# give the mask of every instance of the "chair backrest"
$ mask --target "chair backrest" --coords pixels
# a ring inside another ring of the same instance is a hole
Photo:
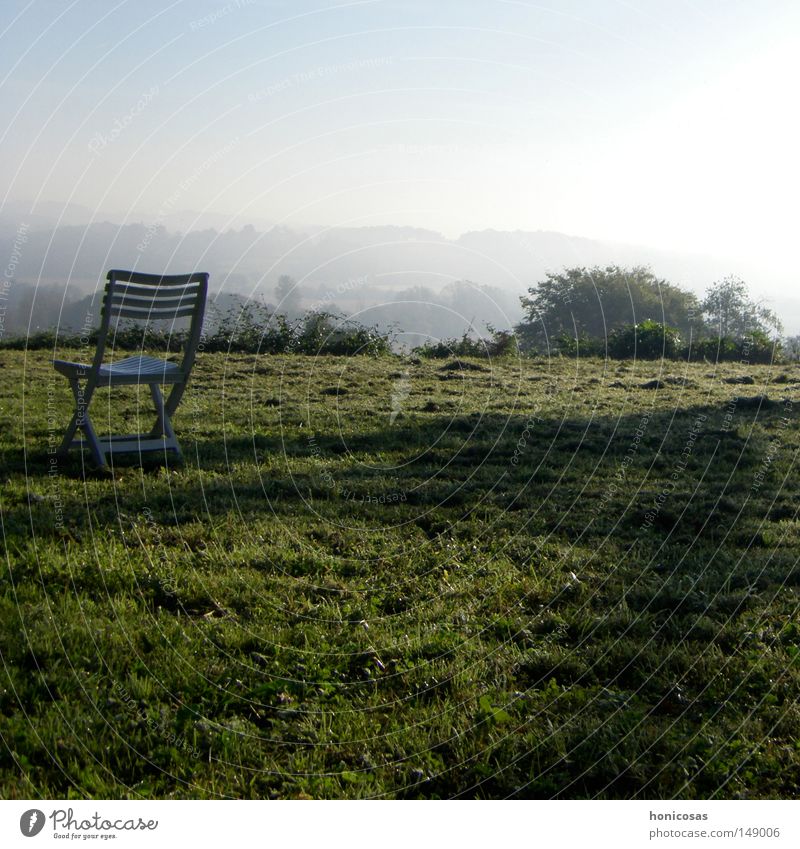
[[[194,321],[203,316],[207,291],[208,274],[200,273],[185,275],[162,276],[128,271],[112,270],[108,272],[104,308],[111,318],[130,318],[144,321],[159,320],[174,320],[178,318],[191,316]]]
[[[102,362],[111,319],[128,318],[148,323],[155,320],[173,321],[189,316],[191,320],[181,369],[187,376],[192,367],[200,338],[206,302],[209,274],[200,272],[184,275],[160,275],[113,269],[108,272],[103,303],[101,323],[93,367],[95,373]]]

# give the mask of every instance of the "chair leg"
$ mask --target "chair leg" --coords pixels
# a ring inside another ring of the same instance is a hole
[[[182,459],[182,453],[178,441],[171,424],[170,413],[165,405],[163,396],[158,385],[159,384],[150,384],[151,394],[157,415],[156,423],[150,433],[150,437],[154,438],[165,437],[165,449],[169,448],[175,451],[178,459]]]
[[[68,453],[75,434],[78,428],[78,414],[76,411],[73,415],[58,449],[57,448],[56,455],[61,458],[65,457]]]
[[[165,436],[165,411],[163,397],[157,384],[149,384],[150,391],[157,415],[156,422],[148,435],[152,438],[157,438]]]
[[[165,409],[168,416],[172,417],[175,413],[186,387],[186,383],[179,383],[174,385],[170,392],[165,404]]]
[[[70,449],[76,432],[80,429],[84,431],[92,456],[96,464],[101,468],[107,467],[107,461],[88,413],[88,408],[92,393],[82,389],[76,377],[71,377],[69,382],[75,400],[76,408],[56,454],[61,457],[65,457]]]
[[[56,453],[58,457],[65,457],[69,450],[75,434],[80,424],[82,416],[81,409],[82,401],[80,386],[76,378],[70,378],[69,383],[72,391],[76,406],[75,411],[67,428],[61,443]]]
[[[100,445],[99,440],[90,419],[88,415],[88,410],[84,414],[84,420],[82,427],[86,436],[92,456],[96,464],[101,468],[105,468],[108,466],[105,454]]]
[[[69,381],[75,401],[75,410],[57,452],[58,456],[65,456],[73,445],[75,434],[78,430],[83,431],[85,438],[85,446],[89,448],[97,466],[104,469],[108,467],[107,454],[111,454],[115,451],[135,451],[138,442],[141,453],[141,442],[146,439],[157,440],[163,439],[163,449],[174,451],[178,459],[182,461],[182,453],[171,422],[171,412],[157,383],[148,384],[156,413],[156,420],[149,434],[136,435],[128,437],[107,437],[102,440],[98,437],[88,413],[88,408],[94,388],[82,390],[77,378],[72,377]],[[160,447],[150,444],[144,450],[160,450]],[[126,446],[126,442],[131,443],[131,447]],[[175,391],[170,396],[171,401]]]

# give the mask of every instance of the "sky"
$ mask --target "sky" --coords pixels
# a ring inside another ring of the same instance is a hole
[[[451,237],[470,230],[553,230],[575,235],[742,259],[754,267],[791,268],[796,261],[800,134],[797,88],[800,75],[800,4],[793,0],[627,0],[550,0],[543,4],[519,0],[365,0],[358,2],[243,0],[122,0],[4,0],[0,9],[0,89],[6,122],[0,134],[4,179],[0,185],[0,205],[20,204],[33,212],[46,205],[83,204],[97,220],[157,220],[182,209],[222,214],[234,228],[254,221],[291,226],[401,224],[430,228]]]

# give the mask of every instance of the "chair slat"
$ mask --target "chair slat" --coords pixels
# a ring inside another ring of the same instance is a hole
[[[148,309],[160,310],[178,307],[191,307],[195,305],[198,297],[194,295],[174,298],[162,298],[158,299],[133,297],[129,295],[118,297],[115,293],[111,298],[110,304],[116,307],[126,307],[142,309]]]
[[[168,320],[176,318],[192,316],[196,310],[194,306],[183,307],[172,309],[166,309],[162,310],[145,307],[141,308],[136,308],[128,306],[123,306],[111,303],[108,308],[112,317],[154,320]]]
[[[166,298],[187,295],[197,296],[202,289],[198,284],[194,284],[165,286],[117,283],[106,285],[106,293],[113,288],[113,296],[120,295],[159,298]]]
[[[157,275],[116,269],[112,269],[107,275],[107,280],[113,280],[123,283],[138,283],[157,286],[171,286],[202,282],[207,279],[207,275],[203,273],[196,273],[184,275]]]

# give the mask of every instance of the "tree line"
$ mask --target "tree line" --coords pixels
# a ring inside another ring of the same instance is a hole
[[[529,352],[611,356],[618,358],[681,358],[770,362],[780,350],[781,322],[772,310],[752,298],[744,281],[733,275],[714,283],[701,298],[654,275],[650,268],[609,266],[605,268],[572,268],[548,274],[521,299],[526,316],[515,329],[520,350]]]
[[[547,274],[521,297],[524,318],[513,328],[497,330],[487,324],[488,337],[466,332],[462,337],[429,341],[413,350],[424,357],[502,356],[519,352],[531,355],[600,356],[618,358],[674,358],[768,362],[782,355],[800,359],[800,337],[781,341],[782,324],[773,311],[752,298],[744,281],[732,275],[711,285],[702,298],[660,278],[646,267],[569,268]],[[382,321],[370,327],[335,312],[301,309],[294,279],[282,276],[276,288],[277,306],[254,302],[235,303],[206,330],[204,350],[257,353],[384,354],[396,349],[396,333],[421,333],[418,327],[387,328]],[[183,340],[178,328],[137,327],[130,323],[118,326],[115,343],[121,349],[149,348],[169,351]],[[0,340],[0,348],[68,348],[84,346],[87,340],[75,333],[56,330]],[[481,294],[478,287],[466,283],[453,294]]]

